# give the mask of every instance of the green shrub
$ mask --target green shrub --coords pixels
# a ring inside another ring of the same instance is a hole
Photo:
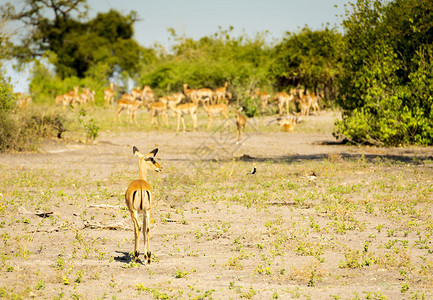
[[[82,107],[79,112],[78,122],[84,127],[84,128],[86,132],[88,140],[89,138],[92,142],[98,137],[100,126],[96,125],[95,121],[92,117],[88,120],[85,118],[87,114],[85,110]]]
[[[248,98],[244,98],[242,101],[242,107],[244,112],[247,117],[251,118],[255,116],[259,113],[259,106],[258,99]]]
[[[359,0],[353,8],[358,12],[348,16],[343,23],[345,30],[342,64],[344,68],[338,100],[344,111],[342,121],[337,121],[334,135],[338,138],[344,138],[353,143],[365,143],[377,145],[392,146],[414,144],[433,145],[433,35],[429,34],[432,28],[430,18],[424,16],[420,17],[417,12],[424,9],[424,5],[431,2],[410,0],[398,3],[394,1],[385,3],[379,0]]]

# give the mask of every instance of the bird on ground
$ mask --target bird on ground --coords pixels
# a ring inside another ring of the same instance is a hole
[[[257,170],[256,166],[252,167],[254,168],[247,174],[251,175],[255,174]]]

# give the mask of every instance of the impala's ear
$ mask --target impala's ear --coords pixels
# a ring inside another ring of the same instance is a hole
[[[157,156],[156,155],[158,151],[158,148],[156,148],[150,152],[151,154],[152,152],[153,156]]]
[[[140,153],[140,152],[137,147],[134,146],[133,149],[133,153],[136,157],[140,158],[144,156]]]
[[[156,153],[157,155],[158,149],[157,147],[156,149],[152,150],[152,151],[145,155],[145,159],[149,159],[155,157]]]

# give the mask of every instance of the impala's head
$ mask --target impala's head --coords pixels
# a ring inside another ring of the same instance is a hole
[[[139,150],[134,145],[133,150],[133,154],[137,157],[139,158],[139,167],[140,169],[144,168],[148,170],[153,170],[159,172],[163,169],[160,165],[154,158],[158,151],[158,147],[147,154],[141,154]]]

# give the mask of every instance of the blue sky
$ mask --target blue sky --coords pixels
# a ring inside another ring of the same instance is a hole
[[[150,47],[157,43],[162,44],[166,49],[170,47],[168,28],[174,28],[178,35],[184,34],[188,37],[196,39],[219,31],[219,27],[227,30],[230,25],[234,27],[234,36],[243,32],[252,37],[259,33],[269,32],[267,36],[269,42],[279,41],[287,31],[295,32],[307,25],[312,29],[320,29],[327,25],[331,27],[338,27],[342,20],[346,10],[345,4],[355,1],[341,0],[220,0],[216,1],[204,0],[87,0],[90,7],[89,18],[93,18],[98,12],[106,12],[112,8],[126,14],[133,10],[137,12],[140,19],[135,25],[135,38],[142,46]],[[16,92],[27,92],[28,81],[26,72],[19,74],[12,70],[11,63],[5,65],[7,71],[7,75],[11,76],[11,80]],[[0,6],[9,1],[0,0]]]
[[[89,17],[94,17],[98,11],[106,11],[112,7],[126,15],[132,10],[136,11],[141,19],[135,26],[135,38],[142,46],[150,46],[156,41],[166,46],[169,35],[167,28],[173,27],[176,32],[196,39],[217,32],[220,25],[224,30],[230,26],[234,26],[235,34],[244,31],[249,35],[254,37],[257,32],[264,32],[268,30],[271,38],[280,39],[286,31],[295,32],[306,25],[313,29],[319,29],[328,23],[332,26],[341,23],[342,18],[337,16],[345,13],[345,4],[350,2],[346,0],[220,0],[216,1],[202,0],[126,0],[122,1],[116,0],[89,0],[91,10]]]

